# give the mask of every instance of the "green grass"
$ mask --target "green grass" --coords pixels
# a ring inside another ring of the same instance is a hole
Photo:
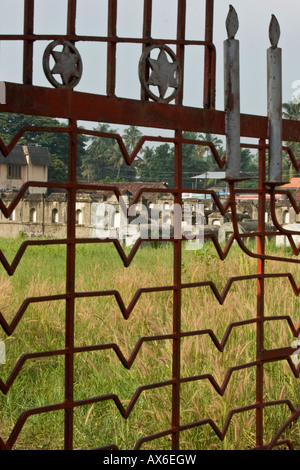
[[[156,293],[142,293],[128,320],[124,319],[113,296],[78,298],[75,303],[75,346],[117,343],[127,360],[140,337],[173,333],[173,292],[167,291]],[[76,354],[74,360],[74,399],[81,400],[98,396],[116,394],[125,408],[140,386],[172,379],[172,340],[144,342],[130,370],[124,368],[112,349]],[[113,444],[123,449],[132,449],[138,439],[172,427],[171,405],[172,387],[168,386],[142,391],[127,420],[122,417],[112,400],[76,407],[74,411],[74,448],[85,449]],[[138,288],[169,285],[173,283],[173,248],[171,244],[164,244],[157,248],[149,246],[140,249],[129,267],[125,269],[113,244],[89,244],[76,246],[76,292],[118,289],[127,307]],[[14,275],[9,277],[1,266],[0,310],[9,324],[25,298],[61,293],[65,293],[66,249],[63,245],[29,246]],[[25,410],[64,401],[64,356],[54,356],[27,360],[7,395],[0,394],[0,435],[6,441],[19,417]],[[256,317],[256,279],[233,283],[223,305],[219,303],[208,286],[182,290],[182,304],[181,331],[212,330],[221,342],[229,323]],[[13,334],[9,337],[1,330],[0,339],[6,342],[7,363],[0,366],[0,377],[5,383],[21,354],[65,348],[65,300],[30,304]],[[208,335],[188,336],[181,340],[181,377],[211,374],[221,386],[230,367],[256,360],[256,325],[234,327],[223,352],[219,352]],[[221,430],[230,410],[256,402],[255,367],[234,371],[223,395],[219,396],[208,380],[187,381],[181,385],[180,422],[186,424],[211,417]],[[257,261],[244,255],[235,245],[224,262],[220,261],[212,244],[208,243],[198,252],[182,250],[182,282],[213,281],[221,293],[229,277],[256,273]],[[181,449],[245,449],[255,445],[255,410],[233,415],[225,439],[221,441],[208,425],[181,432]],[[64,444],[64,410],[34,415],[28,418],[13,449],[62,449]],[[264,368],[264,401],[289,399],[296,408],[299,403],[299,380],[294,377],[286,361],[266,364]],[[287,279],[266,279],[265,316],[290,315],[296,326],[299,321],[299,298],[295,296]],[[265,322],[265,348],[270,349],[289,346],[294,339],[285,321]],[[265,442],[269,442],[277,430],[289,416],[289,410],[285,404],[265,409]],[[298,268],[296,264],[266,262],[267,272],[292,272],[299,285]],[[23,240],[2,239],[0,247],[11,263]],[[144,444],[145,449],[170,449],[170,435]],[[295,424],[283,435],[299,446],[299,425]],[[268,252],[278,254],[274,246],[268,245]],[[280,255],[291,255],[286,249]]]

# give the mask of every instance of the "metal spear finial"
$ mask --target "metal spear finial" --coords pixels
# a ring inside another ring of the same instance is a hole
[[[280,26],[276,17],[274,16],[276,15],[272,15],[272,16],[269,28],[269,36],[272,48],[273,47],[277,47],[279,41],[280,35]]]
[[[226,23],[226,27],[227,31],[228,39],[234,39],[239,27],[239,23],[238,16],[236,11],[232,5],[230,5],[229,8],[229,12],[227,16]]]

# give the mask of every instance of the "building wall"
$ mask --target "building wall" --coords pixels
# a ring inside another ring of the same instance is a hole
[[[23,147],[27,162],[28,165],[26,169],[27,170],[26,181],[45,182],[49,181],[48,180],[48,168],[45,164],[45,166],[37,165],[33,165],[31,164],[27,146]],[[29,193],[34,194],[39,194],[41,193],[46,194],[47,190],[47,188],[31,187],[29,189]]]
[[[20,189],[23,184],[27,181],[27,169],[25,165],[21,165],[21,178],[8,178],[8,173],[7,164],[0,164],[0,187],[4,190],[6,190],[10,188],[14,188],[18,190]]]
[[[63,193],[53,193],[47,196],[40,194],[29,194],[20,201],[9,220],[8,221],[0,211],[0,237],[17,237],[21,231],[28,237],[66,238],[67,234],[67,195]],[[119,204],[115,196],[105,199],[102,195],[94,193],[82,194],[77,195],[76,210],[76,238],[83,238],[97,237],[98,233],[94,225],[99,222],[99,209],[104,202],[113,208],[113,227],[118,231],[120,225]],[[160,213],[161,220],[168,213],[167,205],[172,206],[173,200],[171,195],[164,194],[156,196],[149,194],[149,198],[143,198],[136,207],[136,211],[133,215],[132,220],[141,217],[139,221],[148,225],[151,221],[151,209],[155,204],[161,209],[165,208],[165,212]],[[196,203],[201,204],[205,207],[204,222],[206,229],[211,230],[215,233],[219,232],[221,227],[227,226],[231,219],[230,211],[224,217],[218,211],[213,200],[197,201],[188,201],[196,208]],[[257,221],[258,207],[256,201],[242,201],[237,204],[238,219],[241,226],[247,222],[249,226]],[[277,201],[275,212],[279,224],[283,225],[287,224],[300,223],[300,214],[297,215],[290,205],[289,201]],[[14,199],[14,193],[8,193],[1,198],[7,207]],[[270,211],[267,203],[265,220],[268,224],[272,224]],[[142,219],[142,210],[143,206],[147,208],[149,216],[148,220]],[[129,196],[123,199],[127,206],[131,200]],[[174,221],[171,212],[171,225]]]
[[[29,181],[41,182],[43,183],[48,181],[48,166],[51,162],[51,157],[47,148],[33,145],[26,146],[24,145],[17,145],[6,159],[1,153],[0,164],[0,190],[4,191],[13,190],[19,190],[23,184]],[[14,178],[8,177],[8,165],[20,167],[21,172],[20,177]],[[29,187],[27,191],[31,194],[47,194],[47,188],[41,187]]]

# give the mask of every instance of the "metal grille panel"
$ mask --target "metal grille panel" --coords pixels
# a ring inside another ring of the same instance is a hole
[[[298,264],[299,249],[293,241],[294,233],[286,231],[276,219],[276,194],[286,194],[297,215],[300,209],[291,194],[270,183],[265,176],[269,148],[268,117],[241,115],[241,137],[257,139],[255,144],[240,143],[242,148],[257,148],[259,155],[259,187],[251,190],[238,189],[239,194],[244,192],[257,194],[259,203],[258,228],[257,233],[240,233],[236,207],[236,196],[239,180],[228,178],[230,196],[223,205],[214,191],[203,191],[212,197],[218,210],[224,215],[230,211],[232,215],[232,234],[223,248],[214,235],[205,235],[206,241],[214,245],[218,258],[225,261],[234,242],[258,264],[255,274],[230,277],[221,292],[210,279],[199,282],[184,282],[182,274],[182,248],[184,240],[170,238],[173,248],[173,278],[166,286],[140,288],[127,306],[117,290],[81,291],[76,290],[76,249],[79,245],[112,243],[118,253],[125,269],[131,266],[144,240],[139,238],[128,255],[118,240],[100,240],[96,238],[77,238],[76,233],[76,196],[79,191],[107,189],[103,184],[87,184],[77,181],[77,154],[78,134],[112,138],[117,142],[127,164],[131,164],[144,144],[148,142],[166,142],[174,144],[174,187],[164,191],[173,194],[175,204],[182,205],[182,194],[187,191],[182,184],[182,147],[187,144],[209,146],[220,169],[225,167],[226,159],[221,159],[213,144],[184,138],[184,131],[213,133],[226,136],[225,112],[215,110],[216,51],[213,42],[213,0],[206,0],[206,25],[203,40],[185,40],[186,0],[178,0],[177,39],[161,39],[151,37],[152,0],[143,0],[143,33],[141,38],[122,38],[117,35],[118,0],[108,0],[107,36],[80,36],[76,34],[76,0],[69,0],[66,33],[62,36],[34,34],[35,0],[24,0],[24,34],[0,36],[1,41],[22,41],[24,45],[23,66],[23,84],[5,83],[0,111],[68,119],[68,126],[63,128],[21,128],[7,147],[0,139],[1,152],[7,156],[26,131],[67,133],[69,141],[68,181],[64,183],[41,183],[32,181],[24,185],[7,208],[0,199],[0,208],[4,217],[9,218],[30,186],[41,186],[67,190],[67,234],[64,239],[24,241],[11,263],[0,250],[0,260],[9,276],[13,276],[27,250],[34,246],[61,245],[66,246],[66,269],[65,292],[59,294],[26,298],[9,323],[0,312],[0,324],[6,335],[13,335],[31,304],[60,301],[65,302],[65,344],[62,349],[40,352],[26,353],[20,357],[6,382],[0,380],[1,392],[8,395],[25,364],[35,359],[56,356],[64,359],[64,400],[24,411],[15,424],[7,441],[0,437],[0,449],[13,449],[26,422],[32,416],[58,411],[64,412],[64,449],[74,448],[74,416],[78,408],[93,404],[111,402],[123,419],[129,418],[144,391],[170,390],[171,423],[169,428],[139,438],[133,447],[137,449],[162,438],[169,437],[171,449],[180,449],[180,441],[184,432],[208,425],[219,440],[223,440],[227,434],[233,419],[241,413],[254,412],[256,423],[255,448],[272,449],[281,444],[293,449],[295,444],[281,437],[287,428],[299,418],[300,406],[279,398],[271,402],[266,401],[264,395],[264,368],[267,363],[286,360],[292,374],[298,379],[300,370],[290,359],[294,351],[291,345],[274,350],[265,349],[265,324],[286,320],[295,339],[299,334],[299,328],[288,315],[276,311],[272,317],[266,317],[264,310],[265,283],[269,280],[284,277],[291,283],[291,294],[299,295],[299,287],[291,272],[268,273],[265,265],[270,262]],[[76,318],[76,302],[95,297],[114,297],[123,319],[129,319],[138,302],[143,302],[143,294],[171,292],[173,297],[172,327],[169,334],[139,338],[129,357],[125,357],[119,344],[75,345]],[[167,380],[157,383],[142,384],[125,405],[115,393],[90,397],[87,389],[85,399],[76,399],[74,392],[74,365],[79,355],[104,350],[112,351],[126,370],[132,368],[143,344],[171,341],[172,347],[172,372]],[[257,289],[256,316],[229,323],[221,341],[212,330],[182,330],[182,295],[188,290],[209,288],[220,305],[226,301],[232,287],[239,283],[256,281]],[[221,383],[211,373],[188,376],[182,376],[181,349],[186,338],[210,337],[216,349],[222,354],[234,329],[253,324],[256,329],[256,356],[251,363],[231,365]],[[215,392],[222,397],[229,386],[234,373],[248,369],[256,373],[256,401],[228,411],[222,428],[209,416],[186,423],[181,415],[181,396],[184,385],[209,381]],[[83,65],[78,51],[83,42],[104,43],[107,48],[107,92],[105,96],[74,91],[81,76]],[[116,97],[116,52],[119,44],[139,44],[142,52],[139,70],[141,80],[140,101]],[[203,73],[204,77],[203,102],[198,108],[183,106],[183,87],[185,71],[185,51],[190,45],[204,49]],[[104,122],[172,130],[172,137],[144,136],[130,155],[120,135],[111,135],[79,128],[78,121]],[[158,94],[150,94],[149,76],[151,72],[147,58],[154,48],[171,58],[173,66],[168,78],[175,93],[166,98],[165,83],[152,73],[152,82],[159,90]],[[34,46],[40,41],[49,41],[44,57],[44,71],[54,88],[34,86],[33,67]],[[264,438],[264,414],[268,408],[281,405],[288,406],[290,417],[281,423],[267,443]],[[266,238],[286,235],[294,254],[289,258],[267,254]],[[56,65],[62,79],[60,83],[49,66],[50,56],[58,45],[63,45],[67,64],[62,69],[62,54]],[[300,141],[300,123],[283,121],[283,141]],[[265,216],[267,198],[270,204],[275,233],[266,231]],[[289,148],[285,148],[295,169],[299,170],[299,164]],[[257,251],[251,251],[247,245],[248,238],[257,239]],[[132,204],[138,201],[145,190],[141,189],[135,196]],[[116,442],[110,442],[105,448],[117,448]],[[115,186],[113,190],[117,197],[122,196]]]

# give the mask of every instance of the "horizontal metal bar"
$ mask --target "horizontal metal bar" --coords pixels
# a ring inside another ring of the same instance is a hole
[[[291,356],[295,353],[295,348],[289,347],[285,347],[287,348],[281,348],[270,350],[264,350],[262,353],[262,360],[267,362],[276,361],[287,358]]]
[[[205,46],[214,50],[215,48],[214,44],[209,41],[196,40],[178,39],[150,38],[135,38],[129,37],[107,36],[80,36],[72,34],[73,35],[55,35],[43,34],[45,35],[28,34],[24,35],[18,34],[6,35],[0,35],[0,41],[40,41],[53,41],[58,39],[73,42],[90,42],[115,43],[141,44],[162,45],[166,44],[173,45],[198,46]]]
[[[0,112],[11,112],[60,118],[72,118],[83,121],[92,121],[157,128],[174,129],[180,128],[184,131],[213,133],[223,135],[225,134],[225,113],[222,111],[150,102],[141,102],[136,100],[121,98],[108,98],[107,96],[73,91],[65,89],[56,89],[5,82],[6,94],[6,104],[0,104]],[[241,137],[268,139],[268,118],[264,116],[241,114]],[[283,140],[288,141],[300,142],[300,121],[283,120]]]

